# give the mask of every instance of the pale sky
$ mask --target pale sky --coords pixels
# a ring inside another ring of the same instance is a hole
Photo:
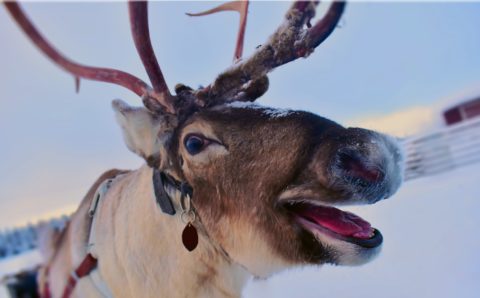
[[[350,3],[347,8],[339,29],[307,59],[293,62],[274,71],[270,76],[270,90],[258,101],[264,105],[307,110],[343,123],[357,123],[376,126],[396,134],[412,133],[416,128],[429,125],[433,106],[437,109],[439,101],[453,97],[480,84],[480,3],[396,3]],[[4,7],[0,7],[0,187],[0,228],[20,224],[76,206],[96,177],[109,168],[136,168],[143,162],[125,148],[110,107],[110,100],[120,98],[140,106],[140,100],[132,93],[120,87],[97,82],[82,81],[80,94],[74,93],[74,79],[44,57],[23,35],[5,12]],[[238,21],[236,14],[228,13],[195,19],[185,16],[184,12],[205,10],[211,7],[213,3],[189,2],[159,2],[150,4],[150,24],[153,43],[168,84],[172,87],[179,82],[195,86],[206,85],[231,62]],[[147,79],[131,41],[126,3],[85,3],[65,4],[59,3],[37,4],[28,3],[23,6],[40,30],[60,49],[79,62],[122,69]],[[245,54],[249,55],[255,47],[265,41],[281,21],[289,2],[253,2],[250,7],[249,22],[247,26]]]

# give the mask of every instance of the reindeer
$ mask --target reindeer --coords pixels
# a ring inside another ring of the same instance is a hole
[[[63,56],[41,35],[16,3],[5,3],[7,10],[33,43],[53,61],[76,78],[108,82],[128,88],[142,99],[144,107],[132,107],[117,99],[112,105],[129,149],[146,160],[140,169],[129,171],[111,170],[103,174],[90,189],[62,233],[50,233],[43,246],[46,261],[39,277],[41,295],[56,297],[238,297],[250,276],[265,278],[286,268],[320,264],[357,265],[366,263],[379,253],[382,242],[382,234],[361,217],[334,207],[343,204],[371,204],[391,196],[400,187],[402,158],[396,142],[388,136],[360,128],[345,128],[334,122],[305,111],[280,110],[253,104],[268,88],[267,73],[280,66],[301,57],[306,57],[329,36],[341,18],[345,2],[333,2],[324,17],[311,25],[318,1],[294,2],[276,32],[248,58],[241,59],[248,2],[237,1],[225,4],[207,13],[225,10],[239,10],[241,22],[235,53],[235,62],[209,85],[196,90],[184,85],[176,85],[175,94],[170,93],[152,48],[148,29],[147,2],[128,3],[131,29],[135,45],[152,85],[122,71],[81,65]]]

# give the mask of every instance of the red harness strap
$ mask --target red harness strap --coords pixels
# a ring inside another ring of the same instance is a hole
[[[68,280],[62,296],[62,298],[69,298],[76,285],[79,279],[88,275],[97,267],[97,259],[92,256],[91,254],[87,254],[82,263],[78,266],[76,270],[72,272]]]
[[[69,298],[75,287],[79,279],[88,275],[97,267],[97,259],[92,256],[91,254],[87,254],[80,265],[78,266],[76,270],[72,272],[67,281],[67,284],[62,295],[62,298]],[[49,267],[45,269],[46,281],[44,285],[43,293],[41,293],[40,297],[45,298],[51,298],[51,294],[49,285],[48,280]]]
[[[84,277],[90,274],[97,266],[98,260],[88,253],[83,260],[76,270],[72,271],[68,279],[61,298],[69,298],[75,287],[79,279]],[[50,265],[47,265],[45,272],[45,282],[43,290],[43,293],[39,293],[41,298],[51,298],[51,293],[48,281],[48,276],[50,268]],[[126,173],[128,171],[118,171],[112,176],[110,173],[111,177],[105,179],[113,179],[119,175]],[[67,227],[66,225],[63,231],[64,232],[67,230],[69,222],[67,222]],[[54,258],[52,257],[50,261]],[[101,183],[99,187],[102,185]]]
[[[44,292],[39,294],[41,295],[38,295],[42,298],[51,298],[50,288],[49,285],[48,278],[49,270],[49,266],[47,266],[45,270],[45,281],[43,291]]]

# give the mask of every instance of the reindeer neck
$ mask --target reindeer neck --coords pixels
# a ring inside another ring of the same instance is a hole
[[[239,297],[249,275],[242,267],[232,261],[199,229],[199,243],[196,249],[190,252],[185,249],[181,240],[181,235],[185,225],[181,220],[179,211],[173,216],[163,213],[157,205],[153,192],[152,181],[152,170],[146,166],[117,180],[109,191],[100,208],[96,228],[96,249],[98,253],[100,274],[115,296],[122,297],[128,296],[135,297]],[[174,205],[179,210],[178,200],[174,199]]]

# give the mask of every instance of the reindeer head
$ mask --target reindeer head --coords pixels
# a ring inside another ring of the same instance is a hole
[[[19,24],[39,47],[57,63],[77,77],[105,81],[122,85],[141,96],[146,108],[133,108],[119,100],[112,102],[128,147],[146,160],[149,165],[189,184],[193,190],[193,205],[206,234],[235,261],[257,276],[266,276],[280,269],[297,264],[317,264],[328,263],[352,265],[365,263],[378,253],[382,242],[382,235],[367,222],[354,214],[342,211],[332,206],[344,204],[370,204],[391,196],[398,188],[401,182],[400,156],[398,146],[388,136],[358,128],[346,128],[325,118],[303,111],[286,111],[264,107],[251,103],[268,89],[267,73],[278,66],[308,55],[333,31],[344,10],[344,2],[333,2],[324,18],[311,27],[310,22],[314,15],[317,2],[295,2],[288,11],[284,22],[270,38],[249,58],[240,61],[248,2],[229,3],[211,11],[234,9],[241,12],[241,25],[238,38],[234,65],[222,74],[209,86],[197,90],[181,85],[177,86],[175,96],[169,92],[151,47],[148,30],[147,7],[145,2],[130,2],[129,7],[133,36],[138,51],[152,83],[153,89],[137,78],[117,70],[95,68],[78,65],[63,57],[44,40],[14,2],[5,4]]]

